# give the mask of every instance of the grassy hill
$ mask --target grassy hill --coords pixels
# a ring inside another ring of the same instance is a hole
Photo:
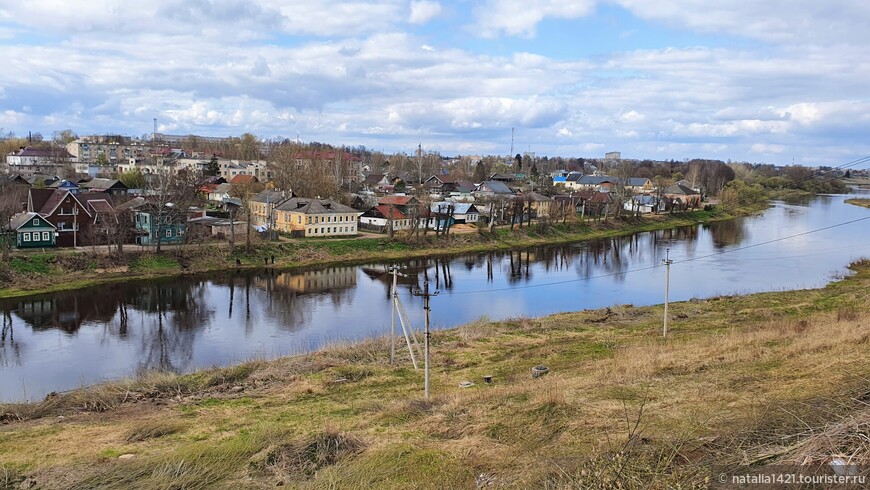
[[[316,353],[182,375],[152,373],[137,379],[51,397],[40,403],[0,405],[0,487],[89,488],[266,488],[280,485],[293,488],[581,488],[591,486],[638,488],[707,487],[720,469],[791,463],[826,463],[832,455],[846,455],[870,465],[870,260],[853,265],[855,274],[821,289],[724,297],[671,304],[670,337],[661,339],[662,307],[613,306],[607,309],[492,322],[485,320],[433,334],[432,400],[422,399],[422,372],[413,369],[405,349],[396,365],[389,365],[389,340],[376,339],[352,345],[337,345]],[[545,376],[533,380],[529,370],[540,363],[551,369]],[[494,377],[491,386],[481,381],[486,374]],[[475,386],[459,388],[462,381],[472,381]]]

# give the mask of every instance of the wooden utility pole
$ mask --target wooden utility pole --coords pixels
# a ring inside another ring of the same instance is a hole
[[[424,288],[422,291],[418,288],[411,293],[416,296],[420,296],[424,298],[425,323],[424,344],[424,395],[427,400],[430,398],[430,339],[431,335],[430,328],[430,297],[438,295],[439,291],[430,292],[428,278],[424,279]]]
[[[664,307],[663,330],[663,337],[666,337],[668,332],[668,314],[669,292],[669,276],[670,266],[673,262],[673,260],[669,259],[669,247],[666,251],[666,258],[662,260],[666,267],[666,279],[665,300]]]
[[[392,278],[392,283],[390,296],[391,298],[391,341],[390,362],[391,366],[395,361],[395,348],[396,340],[395,324],[396,310],[397,282],[397,268],[391,266]]]

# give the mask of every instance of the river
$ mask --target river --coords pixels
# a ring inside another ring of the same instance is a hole
[[[388,263],[344,266],[289,272],[270,270],[219,273],[203,276],[104,285],[91,288],[0,301],[4,324],[0,333],[0,402],[38,400],[47,394],[134,375],[141,370],[169,370],[180,372],[315,350],[325,344],[387,334],[390,327],[390,312]],[[572,244],[395,263],[403,270],[398,293],[416,328],[423,322],[422,299],[410,293],[426,281],[441,294],[431,299],[433,328],[448,328],[484,317],[494,320],[518,316],[534,316],[621,304],[648,305],[664,302],[665,269],[660,265],[668,249],[671,257],[670,299],[676,301],[727,294],[820,287],[848,272],[846,265],[860,257],[870,257],[870,219],[814,232],[830,226],[870,216],[870,210],[842,203],[847,196],[812,197],[794,202],[776,202],[764,214],[727,221]]]

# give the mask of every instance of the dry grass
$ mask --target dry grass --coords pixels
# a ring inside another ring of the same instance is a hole
[[[271,447],[266,450],[262,461],[253,463],[254,467],[270,473],[279,478],[282,482],[287,479],[294,480],[306,480],[315,477],[318,471],[361,453],[366,446],[360,439],[353,435],[332,430],[326,430],[303,439]]]
[[[837,456],[867,461],[870,369],[865,357],[870,348],[870,262],[856,265],[858,274],[819,290],[771,293],[672,304],[672,336],[660,338],[661,307],[635,308],[629,306],[499,322],[481,321],[433,335],[432,400],[422,400],[422,372],[413,370],[405,350],[396,366],[389,365],[389,341],[375,338],[356,345],[334,345],[322,352],[183,376],[159,374],[69,394],[34,405],[13,407],[17,414],[0,427],[0,457],[12,478],[30,477],[47,486],[83,488],[203,488],[211,486],[272,487],[280,483],[297,488],[444,488],[484,486],[511,488],[584,488],[597,485],[624,488],[704,488],[712,466],[814,461]],[[533,380],[528,369],[540,363],[550,367],[550,374]],[[116,460],[123,452],[137,455],[131,461]],[[483,375],[495,376],[492,386],[482,383]],[[466,379],[476,383],[472,388],[458,388]],[[44,416],[65,414],[65,420]]]
[[[128,431],[125,439],[126,442],[131,443],[139,442],[157,438],[177,433],[185,429],[187,424],[177,420],[156,419],[138,422]]]
[[[870,199],[862,198],[855,198],[851,199],[848,199],[844,202],[855,205],[863,207],[870,208]]]

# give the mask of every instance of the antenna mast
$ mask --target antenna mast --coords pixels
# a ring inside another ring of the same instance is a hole
[[[509,157],[513,158],[514,154],[514,127],[512,127],[511,130],[511,145]]]

